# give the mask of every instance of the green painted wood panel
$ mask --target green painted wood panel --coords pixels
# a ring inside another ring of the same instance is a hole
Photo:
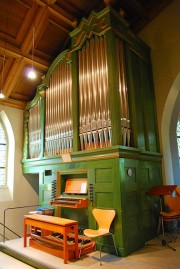
[[[57,172],[49,170],[51,171],[51,173],[50,175],[46,175],[46,172],[39,173],[39,203],[43,206],[49,206],[52,198],[52,181],[55,180],[56,180],[56,173]]]
[[[68,177],[72,178],[83,177],[87,176],[88,180],[88,188],[93,185],[94,200],[90,203],[90,195],[88,191],[89,205],[87,209],[79,210],[65,209],[61,210],[64,217],[72,218],[77,220],[81,229],[89,227],[95,229],[97,228],[96,223],[92,215],[92,210],[94,207],[107,208],[114,208],[116,211],[116,216],[112,225],[111,229],[115,234],[115,238],[120,256],[125,256],[145,245],[146,241],[152,238],[156,235],[157,227],[157,215],[154,211],[154,200],[144,193],[153,185],[161,183],[162,178],[161,171],[161,162],[156,160],[157,156],[155,154],[155,160],[151,157],[152,161],[148,160],[149,154],[145,156],[134,150],[133,158],[113,157],[104,159],[108,151],[104,149],[103,159],[92,160],[88,156],[88,161],[74,161],[71,163],[53,162],[48,164],[48,159],[44,160],[44,167],[41,160],[41,166],[37,166],[37,169],[41,168],[44,171],[39,173],[39,195],[41,205],[47,205],[50,200],[50,186],[51,182],[59,171],[61,175],[61,193],[65,187],[65,182]],[[105,238],[103,242],[107,245],[103,250],[114,254],[113,245],[110,238]],[[45,175],[48,166],[53,172],[52,176]],[[129,175],[128,169],[132,170]],[[34,166],[31,171],[34,173]],[[144,160],[141,159],[143,155]]]
[[[126,45],[125,47],[127,80],[129,97],[130,101],[130,109],[132,132],[132,137],[133,145],[145,150],[155,152],[159,151],[158,135],[157,128],[156,108],[152,76],[151,67],[150,63],[145,59],[139,56],[130,46]]]
[[[141,91],[143,108],[144,122],[144,129],[146,145],[146,150],[149,151],[156,152],[159,150],[158,145],[157,121],[156,114],[155,99],[154,92],[153,83],[151,75],[151,65],[142,59],[140,59],[141,77]]]
[[[127,82],[128,91],[129,99],[129,107],[131,123],[132,131],[131,136],[132,146],[145,150],[145,146],[144,127],[144,123],[143,106],[141,101],[142,99],[141,92],[141,88],[140,63],[138,55],[133,51],[131,50],[129,46],[125,46],[125,60],[126,64]]]

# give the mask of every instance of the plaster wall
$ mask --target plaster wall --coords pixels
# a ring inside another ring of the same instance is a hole
[[[179,111],[178,99],[179,94],[180,84],[178,84],[180,71],[180,56],[179,52],[180,46],[180,15],[179,17],[180,4],[180,0],[175,0],[170,4],[160,14],[139,33],[139,37],[151,48],[151,52],[153,72],[155,92],[159,133],[160,137],[160,147],[163,154],[163,172],[164,182],[171,184],[176,180],[175,178],[179,170],[179,166],[177,164],[177,157],[176,161],[172,155],[172,152],[177,151],[177,144],[171,141],[176,139],[175,124],[172,125],[175,116],[177,121],[177,110]],[[175,148],[171,148],[173,144]],[[174,136],[171,136],[173,132]]]
[[[175,79],[180,71],[180,58],[179,54],[180,44],[180,18],[179,14],[180,8],[180,0],[174,0],[163,12],[150,23],[144,30],[140,32],[139,36],[144,42],[150,46],[152,59],[153,72],[155,91],[158,118],[159,132],[161,126],[163,113],[165,104],[170,90],[172,86]]]
[[[23,111],[10,107],[4,106],[0,104],[0,110],[5,112],[9,120],[12,127],[15,139],[15,146],[14,169],[14,181],[13,194],[13,198],[3,202],[0,202],[0,241],[2,241],[3,227],[1,223],[4,223],[4,211],[6,208],[19,207],[33,205],[38,205],[38,186],[39,184],[37,175],[29,175],[25,178],[22,173],[21,161],[22,157],[23,128]],[[18,234],[22,236],[23,234],[23,218],[24,214],[27,214],[30,210],[34,210],[36,208],[34,207],[30,208],[21,209],[10,209],[5,212],[6,220],[5,225],[14,231]],[[17,239],[16,235],[15,238],[12,233],[6,230],[6,236],[11,239],[12,237]]]

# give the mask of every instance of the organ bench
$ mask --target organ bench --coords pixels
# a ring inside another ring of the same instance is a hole
[[[34,247],[44,251],[46,251],[46,249],[45,242],[47,245],[48,241],[48,238],[47,240],[45,234],[48,234],[45,232],[50,230],[49,235],[53,232],[59,233],[62,234],[63,238],[63,243],[59,246],[58,250],[54,250],[59,252],[59,257],[61,257],[64,259],[64,263],[66,264],[70,258],[70,252],[74,252],[74,258],[78,259],[78,222],[73,220],[62,218],[51,216],[35,214],[31,215],[25,215],[24,218],[24,247],[28,246],[27,245],[27,237],[30,236],[30,246],[34,246]],[[42,229],[42,231],[45,231],[41,236],[37,236],[36,234],[30,233],[27,232],[27,226],[34,227]],[[72,244],[68,244],[68,234],[73,234],[74,239]],[[38,241],[41,242],[41,248],[37,246],[35,239],[34,241],[35,238],[40,240]],[[50,254],[54,254],[52,253],[51,253],[48,251]],[[53,247],[52,250],[53,252]]]

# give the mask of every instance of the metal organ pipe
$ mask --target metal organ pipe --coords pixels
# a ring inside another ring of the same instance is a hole
[[[97,148],[99,147],[98,138],[98,133],[97,120],[96,120],[98,117],[98,109],[99,107],[97,105],[97,94],[96,90],[92,90],[91,92],[92,96],[92,109],[91,124],[93,139],[94,143],[94,147]],[[90,57],[91,70],[93,70],[94,67],[95,69],[96,53],[96,48],[95,39],[92,39],[91,42],[91,50],[94,52]],[[92,89],[96,89],[98,88],[97,81],[95,77],[95,72],[92,72],[92,81],[91,79],[92,85]]]
[[[73,142],[72,141],[72,105],[71,101],[72,97],[72,85],[71,66],[63,60],[58,65],[54,71],[50,79],[50,84],[47,90],[46,99],[46,112],[45,135],[45,151],[46,155],[50,155],[63,154],[72,151]]]
[[[79,131],[81,150],[84,150],[111,146],[111,126],[109,102],[108,79],[108,74],[107,55],[105,37],[99,37],[95,37],[87,41],[78,53],[79,75]],[[45,155],[51,156],[52,155],[68,153],[72,151],[73,145],[72,112],[72,82],[71,65],[62,60],[56,67],[50,78],[49,87],[46,91],[45,126]],[[121,40],[117,38],[117,52],[119,75],[119,90],[121,109],[121,124],[123,140],[123,145],[130,146],[130,127],[129,110],[127,88],[126,78],[123,53],[123,45]],[[30,109],[29,130],[29,146],[30,158],[38,157],[40,152],[40,106],[38,101],[37,105]]]
[[[121,123],[122,137],[123,145],[130,146],[130,131],[131,133],[130,126],[129,109],[128,98],[127,87],[125,69],[123,49],[123,45],[121,40],[117,39],[117,48],[118,62],[119,86],[120,101],[121,107]]]
[[[95,40],[95,44],[96,44],[95,48],[94,57],[94,66],[92,66],[92,67],[94,74],[94,78],[96,82],[96,89],[99,89],[96,91],[97,109],[97,118],[96,116],[98,134],[100,146],[102,149],[103,145],[103,137],[102,124],[102,120],[103,112],[102,114],[103,109],[102,94],[102,84],[103,82],[100,75],[101,73],[100,67],[103,68],[102,61],[103,60],[99,58],[100,54],[100,41],[96,36]]]
[[[109,142],[111,146],[111,126],[109,106],[108,84],[108,75],[107,77],[108,72],[107,63],[106,44],[104,41],[104,39],[100,39],[100,57],[102,60],[102,70],[100,70],[102,83],[102,97],[104,106],[102,112],[102,118],[103,122],[102,122],[104,137],[105,146],[108,147],[108,133],[109,135]]]
[[[31,158],[35,158],[39,157],[40,151],[40,102],[38,101],[36,105],[29,110],[29,147],[29,157]]]
[[[81,51],[79,51],[79,88],[80,110],[80,126],[79,128],[81,145],[81,149],[84,150],[101,147],[106,147],[110,145],[110,132],[107,131],[110,129],[111,123],[109,117],[109,108],[108,85],[108,78],[107,65],[106,50],[105,41],[104,37],[97,37],[87,40]]]
[[[83,61],[82,53],[83,52],[79,53],[79,73],[81,73],[81,77],[79,74],[79,94],[80,98],[79,102],[80,106],[79,109],[80,117],[79,115],[80,119],[79,117],[80,126],[79,128],[80,142],[81,150],[82,150],[86,149],[83,147],[85,146],[83,134],[84,117],[84,112],[82,111],[84,111],[83,88],[83,79],[84,73],[82,61]]]
[[[86,95],[85,93],[86,101],[86,114],[85,112],[86,120],[86,126],[88,142],[88,146],[91,150],[92,146],[92,132],[91,123],[92,109],[91,104],[92,106],[92,100],[91,95],[92,97],[92,90],[91,92],[92,86],[92,82],[90,76],[87,76],[86,85]],[[86,63],[85,68],[86,66],[86,74],[90,74],[91,70],[90,59],[90,45],[88,41],[87,44],[87,49],[85,51],[85,55]]]

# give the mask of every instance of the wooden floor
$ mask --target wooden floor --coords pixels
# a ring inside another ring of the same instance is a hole
[[[155,239],[147,243],[147,246],[140,250],[135,252],[127,257],[118,257],[104,253],[102,255],[102,261],[103,265],[99,268],[108,269],[121,269],[119,268],[128,269],[145,269],[180,269],[180,234],[176,241],[169,244],[173,247],[176,248],[176,252],[167,246],[162,246],[161,240]],[[99,252],[93,252],[87,255],[85,255],[79,260],[72,260],[67,263],[69,264],[64,264],[62,259],[43,252],[30,247],[23,248],[23,238],[7,241],[4,243],[0,243],[0,249],[6,248],[15,252],[16,254],[21,255],[27,259],[40,265],[34,265],[34,267],[30,266],[26,267],[22,267],[17,265],[17,261],[13,259],[11,263],[13,265],[12,268],[9,264],[9,257],[0,252],[0,269],[30,268],[51,269],[84,269],[82,268],[91,269],[96,269],[100,267],[99,260]]]

